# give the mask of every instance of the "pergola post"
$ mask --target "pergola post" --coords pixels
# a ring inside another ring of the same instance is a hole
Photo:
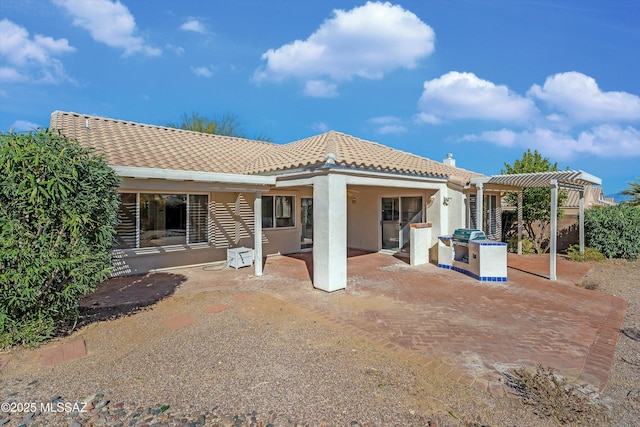
[[[579,192],[580,197],[579,200],[579,242],[580,254],[584,254],[585,248],[584,222],[584,204],[585,190],[583,187]]]
[[[477,229],[483,231],[483,183],[477,183],[476,186],[477,189],[476,194],[476,225]]]
[[[263,272],[262,259],[262,195],[260,191],[255,192],[254,205],[254,260],[255,276],[262,276]]]
[[[523,192],[521,189],[518,193],[517,210],[517,219],[518,223],[517,230],[517,239],[518,237],[517,246],[517,252],[520,256],[522,253],[522,242],[523,220]]]
[[[551,188],[551,206],[550,219],[551,223],[550,234],[550,280],[556,281],[556,263],[557,241],[557,223],[558,201],[558,181],[554,179],[550,180]]]

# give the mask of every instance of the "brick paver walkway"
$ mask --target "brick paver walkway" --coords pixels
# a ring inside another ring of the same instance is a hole
[[[508,283],[482,282],[456,272],[427,265],[412,267],[400,259],[382,253],[360,254],[354,251],[348,261],[348,286],[346,290],[329,294],[313,289],[310,277],[312,269],[311,253],[272,257],[266,261],[263,277],[254,277],[252,268],[212,272],[197,268],[177,270],[189,278],[176,292],[194,292],[218,288],[237,288],[240,292],[265,291],[308,310],[312,310],[330,321],[363,333],[368,337],[429,357],[443,358],[459,368],[461,380],[490,390],[499,389],[504,372],[513,367],[543,365],[552,367],[569,378],[587,382],[602,390],[606,384],[613,354],[626,307],[626,301],[613,296],[580,288],[574,285],[589,269],[589,265],[557,259],[557,282],[548,281],[549,256],[509,256]]]
[[[52,366],[83,357],[87,354],[85,342],[83,339],[76,339],[45,349],[40,351],[40,367],[47,367]]]

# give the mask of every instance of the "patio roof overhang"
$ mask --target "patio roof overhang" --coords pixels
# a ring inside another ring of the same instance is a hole
[[[245,191],[264,190],[276,185],[276,176],[267,176],[196,171],[155,168],[127,166],[109,165],[121,178],[150,179],[160,179],[172,181],[188,181],[211,184],[220,187],[220,189],[233,189],[236,191],[247,190]]]
[[[551,209],[550,216],[551,220],[550,235],[550,280],[556,280],[557,225],[558,199],[558,188],[565,188],[578,190],[580,194],[579,205],[579,238],[580,252],[584,253],[584,194],[587,187],[594,185],[601,185],[602,179],[582,171],[552,171],[533,173],[495,175],[486,177],[478,177],[470,179],[470,185],[475,187],[477,204],[476,211],[478,228],[482,230],[483,195],[483,189],[518,192],[518,253],[522,254],[522,209],[523,201],[522,192],[524,188],[551,188]]]

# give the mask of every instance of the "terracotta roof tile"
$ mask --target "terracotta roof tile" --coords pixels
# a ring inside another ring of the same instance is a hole
[[[56,111],[51,116],[51,128],[60,130],[62,134],[78,140],[81,145],[95,148],[97,152],[103,154],[110,165],[131,166],[228,173],[265,174],[291,169],[325,165],[329,153],[335,154],[335,163],[339,165],[367,169],[431,176],[447,177],[451,180],[466,183],[472,177],[481,175],[476,173],[395,149],[338,132],[332,131],[286,144],[278,144],[202,133],[67,112]]]
[[[472,177],[482,175],[463,169],[450,166],[416,155],[391,148],[378,143],[368,141],[335,131],[331,131],[323,134],[314,136],[287,144],[274,146],[253,161],[245,170],[249,173],[265,173],[309,166],[318,166],[326,163],[328,153],[336,154],[335,164],[377,170],[382,170],[422,175],[443,176],[452,176],[462,180],[467,180]]]
[[[108,163],[112,165],[229,173],[244,173],[243,166],[252,161],[264,151],[275,144],[265,142],[196,132],[85,115],[75,113],[55,111],[51,117],[51,128],[60,130],[65,136],[76,139],[81,145],[95,148],[97,152],[104,155]]]

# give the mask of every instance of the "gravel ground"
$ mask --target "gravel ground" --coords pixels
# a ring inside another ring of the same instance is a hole
[[[86,340],[88,353],[86,357],[49,368],[39,368],[37,352],[20,349],[14,351],[12,360],[0,374],[0,401],[44,404],[46,408],[65,403],[90,402],[86,412],[54,411],[0,414],[0,425],[142,426],[205,425],[238,426],[549,426],[558,425],[551,420],[540,418],[516,398],[499,398],[452,381],[436,372],[421,359],[394,352],[341,330],[321,319],[266,294],[256,293],[252,299],[237,304],[232,291],[218,291],[187,295],[174,295],[138,313],[116,319],[91,324],[74,333],[72,337]],[[595,265],[581,284],[621,296],[630,303],[620,340],[603,400],[611,407],[607,426],[636,426],[640,417],[640,321],[639,264],[614,261]],[[186,309],[196,322],[173,332],[161,323],[169,317],[184,314]],[[220,303],[230,305],[230,309],[214,314],[205,313],[204,307]]]
[[[640,261],[631,262],[622,260],[613,260],[596,264],[585,276],[580,285],[590,289],[619,296],[629,303],[623,324],[623,328],[619,336],[608,382],[604,392],[604,399],[610,406],[610,426],[640,426]]]

